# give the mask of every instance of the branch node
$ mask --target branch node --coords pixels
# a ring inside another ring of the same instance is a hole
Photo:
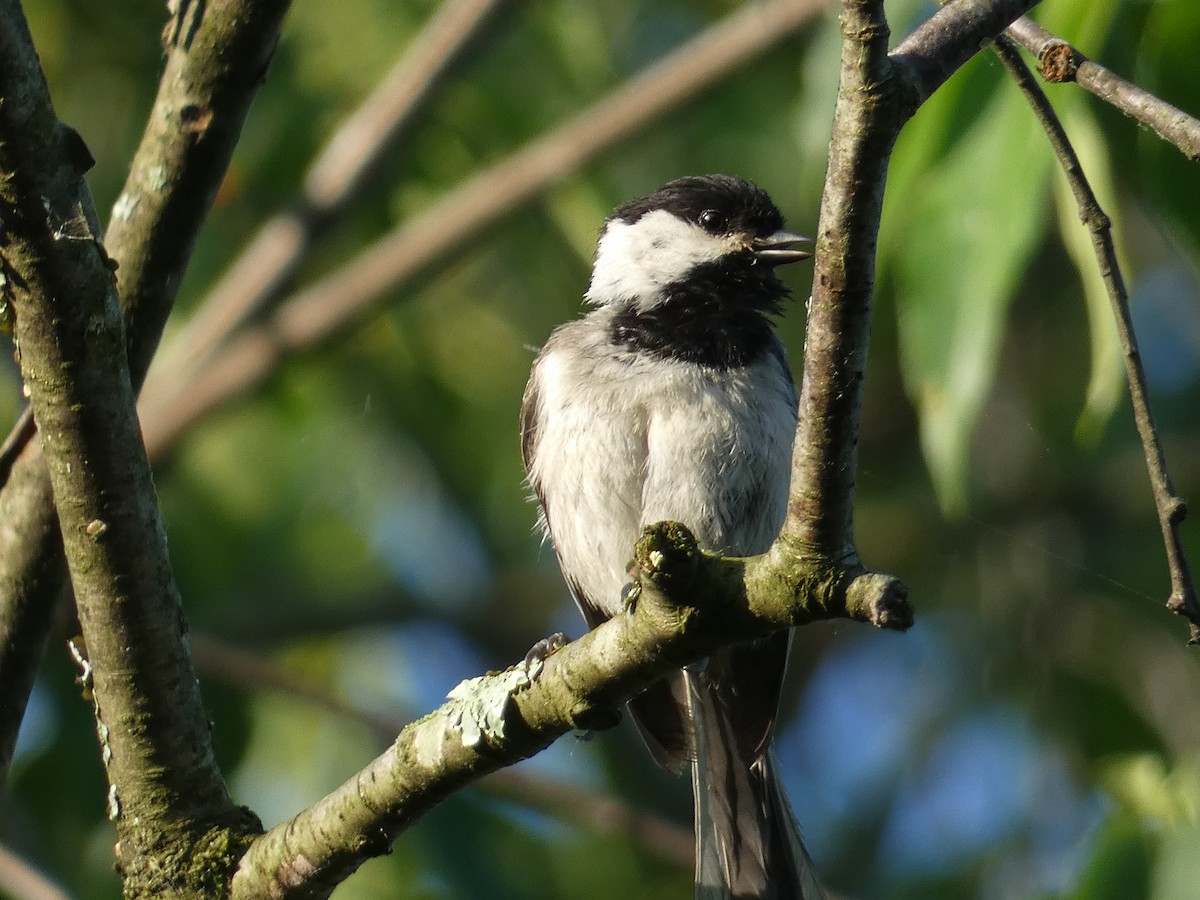
[[[1188,641],[1188,645],[1200,645],[1200,605],[1195,594],[1187,588],[1176,588],[1165,603],[1169,611],[1188,620],[1190,636]]]
[[[1176,527],[1180,525],[1186,518],[1188,511],[1187,502],[1180,497],[1176,496],[1170,499],[1167,511],[1167,520],[1170,525]]]
[[[687,582],[692,579],[701,556],[701,551],[693,534],[681,523],[668,521],[656,523],[646,528],[634,549],[634,557],[627,572],[639,583],[649,582],[668,603],[677,606],[680,602],[672,597],[671,583]]]
[[[1074,81],[1079,64],[1085,60],[1066,42],[1057,38],[1052,38],[1045,43],[1038,53],[1039,72],[1048,83],[1059,83]]]
[[[876,572],[868,572],[854,578],[847,588],[846,609],[851,618],[872,624],[881,629],[904,631],[914,625],[915,613],[909,599],[909,587],[894,576]]]

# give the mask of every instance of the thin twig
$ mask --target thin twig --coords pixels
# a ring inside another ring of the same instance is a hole
[[[693,867],[695,859],[694,836],[691,825],[682,827],[644,810],[635,808],[608,795],[553,779],[535,776],[509,767],[479,781],[478,789],[522,804],[603,834],[621,835],[627,844],[684,868]]]
[[[555,182],[779,42],[825,8],[824,0],[772,0],[751,4],[711,28],[575,118],[459,186],[422,213],[373,244],[340,269],[292,297],[264,324],[248,326],[213,356],[194,381],[187,383],[154,381],[147,389],[142,410],[147,445],[153,457],[166,452],[195,422],[219,406],[255,388],[291,356],[332,341],[382,307],[401,286],[438,261],[468,245],[471,237],[530,201]]]
[[[312,679],[286,669],[249,650],[234,646],[225,641],[192,631],[189,636],[192,657],[198,672],[207,681],[221,682],[245,690],[277,692],[326,712],[358,722],[389,740],[409,722],[398,716],[388,716],[375,713],[328,690]]]
[[[1006,34],[1038,58],[1040,72],[1043,78],[1052,83],[1071,81],[1148,127],[1194,162],[1200,162],[1200,121],[1194,117],[1090,60],[1064,40],[1050,33],[1027,17],[1022,17],[1010,26]]]
[[[31,407],[26,404],[0,448],[0,489],[6,483],[15,461],[20,455],[36,431]]]
[[[1090,232],[1100,271],[1112,305],[1125,362],[1135,422],[1144,452],[1155,504],[1165,544],[1172,588],[1166,607],[1190,621],[1191,643],[1200,643],[1200,608],[1178,528],[1186,516],[1186,504],[1174,488],[1167,469],[1164,453],[1153,418],[1144,371],[1130,312],[1127,293],[1111,234],[1111,222],[1098,203],[1068,137],[1044,93],[1025,64],[1012,40],[1001,36],[992,48],[1018,84],[1044,128],[1076,199],[1081,220]]]
[[[636,845],[674,864],[689,867],[694,861],[694,840],[690,827],[682,827],[645,810],[638,809],[605,794],[575,785],[507,768],[496,772],[477,784],[477,789],[602,833],[623,835]],[[416,717],[399,714],[382,715],[346,699],[298,673],[292,672],[256,654],[192,631],[190,640],[197,671],[207,681],[219,681],[246,691],[272,690],[371,729],[382,741],[389,743]]]
[[[334,134],[312,164],[293,208],[270,219],[235,261],[189,321],[156,361],[156,375],[168,384],[186,384],[193,379],[195,371],[246,320],[277,301],[289,288],[315,240],[362,196],[380,162],[411,134],[412,128],[442,84],[507,0],[458,0],[441,5],[380,85]]]

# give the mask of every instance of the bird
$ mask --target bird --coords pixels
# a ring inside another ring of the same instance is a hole
[[[785,229],[781,213],[763,188],[728,174],[682,177],[615,209],[602,225],[585,300],[593,309],[553,330],[534,360],[520,412],[521,448],[528,482],[540,506],[539,522],[554,547],[562,574],[589,627],[621,614],[628,599],[628,562],[644,527],[660,521],[681,521],[704,549],[735,557],[762,554],[774,543],[786,514],[798,398],[784,347],[771,324],[789,293],[775,267],[808,258],[811,240]],[[695,879],[696,898],[812,899],[823,895],[777,774],[771,743],[791,634],[782,632],[723,650],[656,683],[627,702],[632,718],[656,762],[673,773],[692,770],[697,845]]]

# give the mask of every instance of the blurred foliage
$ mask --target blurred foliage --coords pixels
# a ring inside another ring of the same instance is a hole
[[[903,638],[840,622],[799,631],[779,756],[820,868],[839,895],[878,898],[1189,898],[1200,881],[1200,669],[1183,627],[1161,608],[1168,588],[1159,533],[1113,350],[1111,326],[1050,153],[997,62],[981,55],[921,109],[896,148],[880,245],[876,327],[866,387],[857,522],[863,558],[909,582],[921,624]],[[578,314],[598,225],[614,205],[685,172],[732,171],[762,183],[799,230],[814,229],[837,72],[837,18],[833,14],[552,190],[417,285],[341,346],[290,364],[256,396],[209,419],[156,474],[192,629],[249,650],[373,712],[410,716],[432,707],[460,679],[509,663],[550,630],[581,631],[523,488],[514,420],[533,349],[557,323]],[[333,269],[372,237],[586,104],[734,8],[732,2],[557,2],[512,5],[431,104],[412,140],[388,159],[369,198],[311,255],[305,278]],[[1200,167],[1072,85],[1049,87],[1117,230],[1168,460],[1184,497],[1200,497]],[[335,7],[299,2],[181,293],[181,316],[192,310],[265,216],[288,202],[313,154],[410,41],[434,4],[347,0]],[[655,850],[477,790],[454,796],[338,890],[341,898],[690,897],[689,872]],[[84,899],[118,897],[92,724],[63,651],[66,627],[56,636],[31,706],[0,827],[0,837]],[[60,115],[82,133],[99,162],[91,181],[101,210],[114,201],[156,86],[164,10],[158,0],[25,0]],[[320,797],[383,747],[369,727],[219,670],[203,674],[221,760],[236,796],[273,824]],[[1191,112],[1200,111],[1200,6],[1193,1],[1047,0],[1041,19],[1091,56]],[[532,774],[578,783],[689,824],[688,784],[659,774],[626,730],[585,742],[568,739],[524,766]],[[934,6],[903,0],[888,4],[894,35],[902,36]],[[793,304],[779,327],[798,362],[803,342],[803,302]],[[20,386],[9,361],[0,372],[0,415],[16,416]],[[806,273],[789,272],[798,302],[807,295]],[[1195,524],[1184,528],[1193,561],[1200,557]]]

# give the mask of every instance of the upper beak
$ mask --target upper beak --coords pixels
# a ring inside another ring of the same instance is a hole
[[[812,257],[811,249],[798,249],[799,244],[812,244],[812,239],[806,236],[784,230],[780,230],[768,236],[755,239],[752,243],[752,247],[758,259],[767,265],[776,266],[801,260]]]

